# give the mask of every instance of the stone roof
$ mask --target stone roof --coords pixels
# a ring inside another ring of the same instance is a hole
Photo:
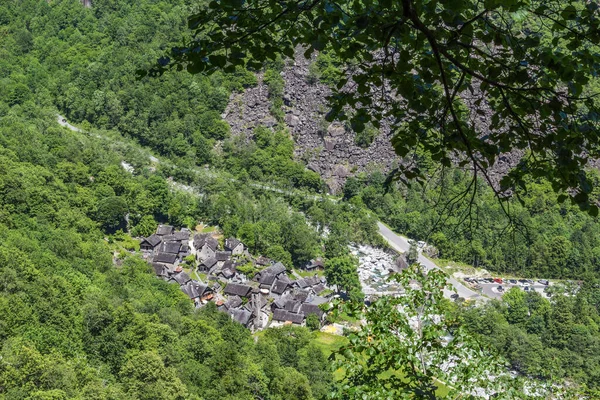
[[[313,314],[317,315],[320,319],[322,318],[324,314],[323,310],[320,309],[319,306],[312,304],[308,304],[306,303],[301,305],[301,313],[302,313],[306,316]]]
[[[256,274],[255,279],[260,279],[263,275],[268,274],[272,274],[275,276],[279,275],[285,272],[286,272],[286,268],[282,263],[278,262],[264,269]]]
[[[279,275],[281,273],[286,272],[287,269],[286,268],[281,262],[278,262],[276,263],[270,267],[266,268],[275,275]]]
[[[193,238],[193,242],[194,246],[196,249],[200,249],[204,244],[208,235],[206,234],[195,234]]]
[[[234,308],[236,308],[242,305],[243,302],[242,301],[241,297],[234,295],[235,296],[230,296],[228,299],[224,304],[227,309]]]
[[[188,231],[179,231],[174,233],[175,238],[179,241],[188,241],[190,236],[190,232]]]
[[[285,307],[284,305],[285,310],[295,313],[299,312],[301,308],[302,304],[301,302],[290,299],[285,302]]]
[[[271,264],[271,260],[269,258],[262,256],[261,256],[254,262],[258,265],[262,265],[264,266],[269,265]]]
[[[272,307],[276,309],[284,309],[285,307],[285,305],[288,299],[282,296],[281,296],[272,303]]]
[[[171,264],[175,263],[177,259],[177,254],[166,253],[158,252],[160,253],[156,254],[153,260],[155,262]]]
[[[166,235],[172,234],[174,230],[173,226],[167,225],[159,225],[157,229],[157,230],[156,234],[161,236]]]
[[[241,242],[237,239],[232,237],[225,240],[225,250],[233,251]]]
[[[200,265],[204,266],[208,269],[212,268],[213,266],[217,264],[217,259],[213,257],[212,257],[210,258],[209,258],[200,263]]]
[[[276,281],[271,291],[276,294],[281,294],[286,290],[289,285],[289,283],[284,281],[280,279]]]
[[[309,287],[308,282],[307,284],[306,279],[302,278],[300,279],[296,279],[298,280],[294,281],[295,285],[303,289]]]
[[[151,264],[154,271],[157,276],[166,277],[168,277],[170,271],[164,264],[156,262],[152,262]]]
[[[218,240],[211,236],[209,236],[206,238],[205,245],[206,245],[211,248],[211,249],[216,251],[216,250],[218,247]]]
[[[293,298],[297,301],[302,303],[306,301],[309,295],[309,292],[305,290],[295,290],[293,294]]]
[[[307,285],[312,287],[313,286],[317,285],[321,282],[319,277],[315,275],[315,276],[304,278],[305,281]]]
[[[172,275],[171,278],[181,285],[183,285],[190,281],[191,279],[189,275],[187,273],[183,272],[179,272],[179,273]]]
[[[196,281],[190,281],[185,284],[180,286],[181,290],[192,299],[198,298],[203,296],[206,291],[210,290],[207,285]]]
[[[268,285],[268,286],[272,285],[276,278],[276,276],[272,273],[269,271],[268,271],[260,275],[259,282],[262,285]]]
[[[324,264],[322,260],[318,259],[314,259],[307,263],[305,267],[305,268],[311,270],[309,269],[322,268],[324,267]]]
[[[228,295],[237,295],[243,297],[247,297],[250,293],[252,289],[250,286],[240,284],[232,283],[228,283],[224,290],[224,293]]]
[[[312,288],[313,290],[317,295],[324,291],[326,288],[325,284],[321,283],[320,283]]]
[[[220,272],[223,276],[224,278],[229,279],[235,276],[235,270],[231,268],[222,268]]]
[[[234,320],[245,326],[247,326],[251,320],[252,314],[251,312],[242,308],[233,308],[228,310],[228,311],[232,318]]]
[[[304,315],[303,314],[299,314],[291,313],[285,310],[281,309],[276,309],[273,313],[273,320],[280,321],[290,321],[297,324],[301,324],[302,323],[304,319]]]
[[[165,253],[178,254],[180,250],[181,246],[181,242],[163,242],[161,246],[161,247],[160,251]]]
[[[230,258],[231,254],[231,252],[225,251],[217,251],[215,256],[218,262],[219,261],[226,261]]]
[[[203,234],[196,234],[193,239],[194,247],[199,250],[206,245],[212,249],[212,250],[216,250],[218,246],[218,241],[209,234],[205,233]]]
[[[146,238],[142,239],[142,243],[145,241],[153,247],[155,247],[159,244],[161,243],[161,237],[155,234],[152,234],[152,235]]]

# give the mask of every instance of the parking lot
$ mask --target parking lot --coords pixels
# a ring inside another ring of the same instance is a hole
[[[545,297],[549,297],[545,291],[551,284],[550,282],[542,280],[538,281],[523,279],[520,280],[512,279],[484,278],[467,278],[464,279],[466,285],[474,290],[479,291],[484,295],[491,298],[500,298],[507,291],[516,286],[525,291],[537,291]]]

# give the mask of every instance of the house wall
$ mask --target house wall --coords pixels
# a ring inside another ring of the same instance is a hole
[[[203,261],[216,255],[216,251],[212,250],[209,246],[205,245],[204,245],[197,254],[197,258],[199,261]]]
[[[233,249],[232,250],[232,255],[242,255],[244,252],[244,247],[241,243]]]

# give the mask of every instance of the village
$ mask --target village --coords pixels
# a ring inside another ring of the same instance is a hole
[[[280,262],[263,257],[253,257],[243,243],[234,238],[225,239],[222,247],[212,233],[194,233],[185,227],[177,232],[173,226],[159,225],[155,234],[141,239],[140,246],[143,256],[151,265],[157,277],[178,284],[183,292],[193,301],[196,307],[201,307],[209,302],[214,302],[220,311],[226,312],[236,321],[253,331],[284,325],[304,325],[308,317],[312,315],[323,325],[326,313],[321,306],[331,300],[333,292],[327,285],[327,280],[316,271],[323,271],[323,263],[319,260],[313,260],[304,266],[304,277],[294,272],[289,273],[286,267]],[[191,275],[195,275],[198,279],[192,279]]]

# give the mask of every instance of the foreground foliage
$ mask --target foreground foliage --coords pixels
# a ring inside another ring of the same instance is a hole
[[[392,141],[397,154],[405,158],[421,148],[443,166],[449,167],[455,160],[455,151],[465,155],[460,165],[470,164],[474,180],[480,175],[490,181],[489,169],[503,153],[517,150],[521,163],[502,182],[502,189],[521,185],[525,176],[546,177],[556,191],[570,189],[573,200],[596,216],[599,210],[589,196],[592,186],[584,171],[589,158],[598,158],[598,127],[597,86],[589,85],[598,74],[599,6],[595,1],[574,3],[562,0],[475,1],[463,0],[448,2],[411,0],[334,2],[325,0],[289,1],[255,0],[245,1],[229,0],[211,2],[189,17],[191,36],[161,59],[151,73],[158,75],[171,68],[196,73],[232,72],[243,66],[257,69],[280,56],[293,57],[297,46],[303,46],[307,58],[315,51],[326,51],[338,60],[341,67],[337,75],[324,77],[335,85],[328,119],[350,120],[353,130],[361,132],[370,121],[377,129],[385,118],[395,135]],[[426,173],[408,162],[401,167],[403,179],[425,179]]]
[[[442,290],[446,285],[446,275],[437,269],[427,272],[418,264],[414,264],[399,275],[389,278],[400,283],[405,290],[399,297],[382,297],[365,309],[349,304],[342,306],[366,322],[357,331],[348,333],[348,344],[343,346],[330,357],[343,372],[341,383],[337,385],[335,398],[352,399],[382,399],[489,398],[514,399],[537,398],[578,398],[576,391],[562,387],[554,380],[539,382],[510,376],[507,367],[502,358],[487,350],[481,341],[472,336],[456,317],[451,304],[444,299]]]

